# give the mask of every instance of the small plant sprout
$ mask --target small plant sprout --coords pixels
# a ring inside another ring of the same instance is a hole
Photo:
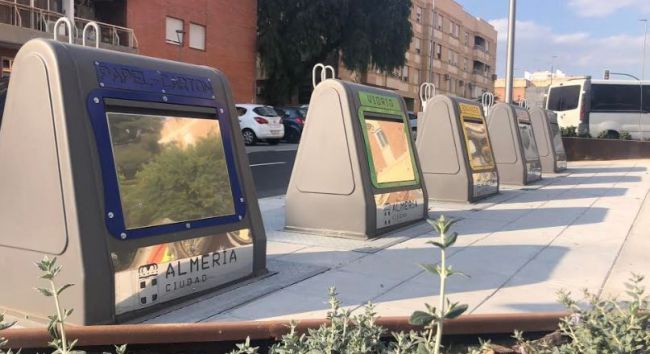
[[[68,341],[65,329],[65,322],[72,313],[74,309],[66,309],[61,306],[60,295],[74,284],[68,284],[58,287],[55,280],[58,275],[62,270],[62,266],[57,264],[57,258],[49,259],[46,255],[41,261],[34,264],[42,271],[41,278],[47,280],[50,286],[36,289],[43,295],[54,299],[56,314],[49,316],[49,323],[47,328],[52,340],[49,343],[50,347],[54,348],[53,354],[68,354],[72,353],[77,341],[76,339],[72,341]],[[116,346],[114,351],[118,354],[126,354],[127,345]]]
[[[74,284],[67,284],[57,288],[55,279],[62,269],[62,265],[57,265],[57,258],[50,259],[46,256],[39,262],[35,265],[43,272],[41,278],[47,280],[49,284],[49,288],[36,288],[40,293],[47,297],[53,297],[56,310],[56,315],[48,316],[50,321],[47,328],[52,339],[49,345],[56,350],[54,353],[70,354],[76,344],[76,340],[68,342],[65,330],[65,320],[72,314],[73,310],[62,308],[60,301],[60,294]]]
[[[15,320],[14,322],[5,322],[4,314],[0,313],[0,331],[7,329],[15,325],[16,324]],[[0,336],[0,348],[8,346],[8,341],[4,338]],[[9,350],[5,353],[8,354],[13,354],[13,350]],[[1,349],[0,349],[0,353],[4,354],[5,352]]]
[[[426,242],[440,249],[441,255],[441,260],[439,264],[423,264],[419,265],[426,271],[439,276],[440,284],[439,303],[437,308],[425,303],[426,311],[415,311],[411,316],[409,322],[414,325],[424,326],[426,333],[426,339],[423,344],[425,352],[430,353],[439,354],[441,346],[444,320],[456,318],[462,314],[467,310],[468,306],[463,304],[455,303],[450,302],[446,297],[446,282],[447,278],[453,275],[462,275],[464,274],[453,270],[451,266],[447,266],[446,261],[446,250],[455,244],[458,234],[456,233],[449,233],[450,227],[459,220],[447,218],[443,215],[436,219],[428,219],[427,222],[432,225],[439,235],[438,240]],[[435,340],[433,337],[435,329]]]

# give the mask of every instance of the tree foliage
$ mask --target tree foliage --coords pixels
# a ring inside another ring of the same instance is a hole
[[[201,219],[207,217],[232,214],[234,210],[226,164],[223,158],[224,154],[219,136],[213,133],[197,140],[196,144],[182,148],[174,144],[167,144],[156,157],[145,165],[137,174],[133,185],[124,180],[122,184],[125,203],[125,217],[132,223],[138,225],[147,225],[165,222]]]
[[[340,52],[343,64],[351,70],[363,73],[371,66],[388,72],[405,64],[405,54],[410,44],[413,34],[409,18],[413,0],[258,0],[258,49],[266,76],[265,92],[268,100],[272,103],[284,102],[291,97],[300,83],[308,81],[313,66],[330,58],[337,58]]]

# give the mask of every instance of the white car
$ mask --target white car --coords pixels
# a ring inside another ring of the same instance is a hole
[[[244,141],[246,145],[255,145],[258,141],[263,140],[272,145],[277,145],[284,136],[284,127],[282,119],[273,107],[254,104],[236,104],[236,108],[239,116],[239,121]]]

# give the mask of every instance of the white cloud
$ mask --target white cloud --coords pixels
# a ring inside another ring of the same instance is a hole
[[[558,35],[554,36],[552,39],[554,43],[563,44],[581,43],[588,39],[589,35],[583,32],[579,32],[577,33]]]
[[[596,77],[601,76],[604,69],[629,73],[635,75],[640,74],[643,36],[615,35],[604,37],[595,37],[585,32],[557,33],[552,28],[541,25],[533,21],[517,21],[516,31],[515,58],[515,69],[517,77],[523,75],[524,71],[532,72],[537,71],[550,70],[551,65],[572,75],[592,75]],[[504,67],[506,52],[507,29],[508,23],[507,19],[497,19],[489,22],[498,30],[498,76],[503,77],[505,73]],[[647,58],[650,59],[650,50]]]
[[[578,16],[585,17],[601,17],[609,15],[621,9],[628,8],[636,9],[646,13],[650,12],[650,0],[569,0],[568,5],[575,11]]]

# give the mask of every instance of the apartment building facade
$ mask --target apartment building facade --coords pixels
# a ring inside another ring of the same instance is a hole
[[[255,102],[255,60],[257,9],[257,0],[89,0],[79,1],[71,0],[0,0],[0,61],[2,65],[1,75],[10,75],[14,59],[19,47],[32,38],[53,38],[54,24],[59,17],[68,17],[74,24],[74,41],[81,44],[83,27],[90,21],[98,22],[100,30],[100,47],[104,48],[214,67],[224,72],[230,81],[235,100],[239,102]],[[89,33],[87,40],[94,45],[94,35]],[[65,39],[67,35],[60,29],[61,37]]]
[[[405,100],[409,109],[415,111],[420,110],[419,87],[423,82],[431,82],[435,84],[438,93],[448,94],[472,99],[478,97],[485,91],[494,91],[497,33],[494,27],[484,20],[470,14],[459,4],[452,0],[414,0],[410,19],[414,34],[412,41],[406,56],[406,66],[389,74],[370,69],[364,76],[345,69],[340,63],[339,77],[350,80],[397,91]]]

